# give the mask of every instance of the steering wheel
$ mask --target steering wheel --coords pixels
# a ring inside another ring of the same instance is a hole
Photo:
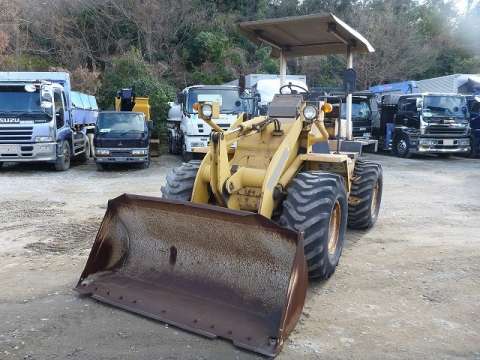
[[[309,91],[305,88],[299,85],[298,85],[290,83],[280,87],[279,91],[281,95],[286,94],[282,91],[286,88],[289,88],[290,90],[290,94],[296,94],[299,93],[295,90],[293,90],[293,88],[297,88],[302,90],[303,92],[308,93]]]

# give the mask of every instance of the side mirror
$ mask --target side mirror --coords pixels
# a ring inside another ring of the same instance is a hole
[[[416,107],[417,111],[421,111],[423,108],[423,99],[419,98],[417,98],[416,101]]]
[[[357,74],[355,70],[350,68],[351,69],[347,69],[344,73],[344,80],[343,78],[344,85],[344,89],[346,94],[351,94],[355,91],[356,87],[356,84]]]
[[[177,103],[182,104],[183,104],[185,100],[185,96],[183,92],[179,92],[178,94],[177,92]]]
[[[147,126],[150,131],[153,130],[154,126],[153,128],[153,122],[154,121],[150,120],[148,121],[147,122]]]

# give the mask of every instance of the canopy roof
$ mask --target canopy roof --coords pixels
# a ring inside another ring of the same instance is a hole
[[[252,41],[257,44],[265,43],[272,46],[272,56],[279,57],[282,51],[288,57],[316,55],[322,55],[346,53],[349,44],[352,52],[365,53],[374,52],[372,45],[360,34],[355,30],[332,14],[324,15],[311,15],[267,20],[244,22],[239,24],[240,31],[244,34]]]

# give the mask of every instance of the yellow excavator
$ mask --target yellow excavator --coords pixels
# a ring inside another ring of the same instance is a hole
[[[334,15],[313,15],[309,16],[240,23],[240,31],[257,44],[263,43],[272,46],[272,55],[279,58],[282,87],[269,106],[267,115],[251,117],[241,113],[228,130],[223,130],[215,121],[219,116],[219,104],[215,99],[194,104],[198,114],[213,130],[208,148],[196,150],[205,154],[203,160],[185,163],[170,173],[162,190],[162,199],[126,194],[111,200],[76,290],[106,303],[212,338],[219,337],[229,339],[237,346],[269,356],[278,354],[286,338],[298,321],[305,301],[308,278],[327,279],[332,275],[339,261],[347,228],[366,229],[373,226],[378,216],[382,192],[382,170],[380,164],[360,158],[361,145],[339,135],[331,140],[331,126],[341,127],[341,118],[326,122],[332,108],[322,97],[285,82],[286,62],[288,57],[347,53],[347,67],[352,68],[353,54],[374,51],[367,40]],[[351,68],[346,79],[347,90],[352,88]]]

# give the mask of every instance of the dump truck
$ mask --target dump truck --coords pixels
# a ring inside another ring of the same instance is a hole
[[[379,141],[381,148],[385,150],[390,150],[399,157],[409,157],[414,154],[435,154],[442,157],[447,157],[454,154],[468,154],[470,150],[470,128],[467,104],[465,96],[454,94],[430,93],[403,95],[384,95],[382,101],[380,122],[378,127],[374,129],[374,135]]]
[[[211,338],[219,337],[231,340],[237,346],[269,356],[276,356],[302,313],[309,278],[326,280],[334,273],[342,252],[347,227],[364,230],[372,227],[378,218],[383,186],[381,165],[358,157],[358,153],[346,151],[339,140],[330,143],[324,121],[325,114],[331,112],[331,105],[302,88],[285,82],[287,57],[346,53],[351,68],[354,53],[368,53],[374,50],[364,37],[333,15],[307,16],[240,23],[240,31],[257,44],[268,43],[272,48],[272,55],[280,59],[282,86],[270,104],[267,115],[250,118],[242,112],[226,130],[216,123],[221,117],[219,102],[214,99],[199,100],[191,106],[211,129],[209,146],[201,149],[205,155],[201,161],[190,161],[171,171],[162,190],[162,199],[125,194],[109,202],[106,214],[76,288],[78,292],[115,306],[150,317]],[[325,152],[313,153],[313,146],[324,143]]]
[[[64,171],[70,168],[71,160],[75,158],[81,161],[86,161],[90,156],[94,130],[98,112],[98,108],[95,97],[77,92],[71,90],[69,73],[61,72],[0,72],[0,166],[5,162],[45,162],[53,164],[56,170]]]

